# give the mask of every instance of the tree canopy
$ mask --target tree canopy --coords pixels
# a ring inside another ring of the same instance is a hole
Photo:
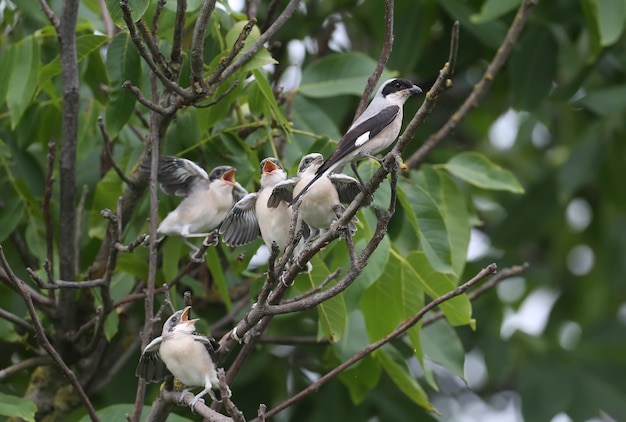
[[[626,177],[624,0],[451,0],[185,1],[0,0],[0,284],[0,415],[31,420],[194,420],[190,407],[176,407],[181,388],[170,376],[160,388],[134,376],[141,350],[154,338],[173,309],[191,305],[198,330],[219,340],[217,363],[233,395],[221,404],[197,404],[195,411],[209,420],[482,420],[494,415],[537,421],[619,418],[626,414],[626,335],[626,196],[622,185]],[[292,177],[303,155],[316,151],[327,157],[381,82],[392,77],[408,78],[424,90],[404,105],[404,126],[398,141],[379,164],[371,158],[358,162],[364,189],[329,230],[297,249],[297,230],[286,252],[271,250],[270,265],[248,266],[263,240],[236,247],[195,240],[202,262],[192,259],[189,247],[175,236],[156,242],[156,226],[181,200],[158,189],[156,166],[160,154],[186,158],[209,170],[222,164],[236,167],[236,180],[251,193],[259,188],[259,161],[276,156]],[[344,228],[355,215],[357,230],[351,238]]]

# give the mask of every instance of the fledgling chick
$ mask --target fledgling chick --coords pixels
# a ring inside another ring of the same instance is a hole
[[[342,215],[344,208],[342,203],[350,203],[361,191],[361,186],[357,180],[344,174],[330,174],[318,178],[317,183],[310,187],[307,195],[303,197],[298,211],[304,222],[312,229],[328,229],[333,222]],[[316,176],[316,172],[324,164],[323,156],[318,153],[312,153],[305,156],[301,161],[299,172],[299,176],[280,183],[274,188],[267,205],[271,207],[282,201],[290,201],[293,196],[299,194]],[[356,228],[351,222],[350,228],[352,235]]]
[[[274,241],[282,253],[287,245],[292,211],[286,201],[270,209],[266,204],[273,188],[280,182],[286,180],[287,174],[278,160],[272,157],[261,160],[261,189],[255,193],[250,193],[237,202],[229,212],[220,228],[220,232],[223,236],[223,241],[230,246],[240,246],[251,242],[260,235],[270,251]]]
[[[142,352],[136,371],[136,376],[143,378],[149,383],[159,381],[171,374],[187,387],[204,386],[203,390],[194,397],[190,404],[192,412],[195,405],[207,392],[213,400],[218,400],[213,389],[219,394],[219,381],[217,377],[215,361],[215,353],[219,348],[219,343],[214,339],[199,333],[195,332],[195,325],[198,319],[189,319],[191,307],[187,307],[176,312],[168,318],[163,327],[162,335],[151,341]],[[189,390],[185,389],[181,394],[180,401]]]
[[[168,194],[184,197],[181,203],[165,217],[158,227],[157,232],[159,242],[165,236],[177,235],[181,237],[186,244],[196,251],[197,247],[186,239],[190,237],[205,237],[222,222],[227,213],[237,201],[243,197],[247,192],[235,179],[236,168],[229,166],[218,166],[209,173],[193,162],[186,159],[168,156],[159,157],[158,180],[163,191]],[[150,163],[143,162],[140,170],[150,173]]]
[[[356,169],[356,161],[365,157],[377,158],[373,155],[382,151],[394,143],[401,129],[403,116],[403,105],[410,96],[423,92],[420,88],[407,79],[396,78],[388,80],[383,83],[366,109],[351,126],[339,142],[335,149],[322,165],[318,169],[314,177],[292,200],[290,205],[294,204],[303,195],[324,175],[328,175],[337,168],[350,162],[353,170],[361,182]]]

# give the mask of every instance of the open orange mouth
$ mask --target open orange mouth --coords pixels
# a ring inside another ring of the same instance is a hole
[[[222,180],[226,181],[233,184],[236,182],[235,177],[236,170],[234,169],[233,169],[226,172],[222,175]]]
[[[278,167],[275,163],[270,160],[266,161],[263,167],[262,171],[267,174],[272,172],[278,169]]]
[[[191,310],[191,306],[187,306],[183,311],[183,312],[180,319],[180,323],[185,323],[193,325],[200,320],[198,319],[189,319],[190,314]]]

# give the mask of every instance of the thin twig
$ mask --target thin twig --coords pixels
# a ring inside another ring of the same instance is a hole
[[[17,327],[22,329],[32,335],[36,334],[36,330],[30,323],[14,314],[0,307],[0,318],[10,322]]]
[[[243,49],[245,45],[245,42],[253,28],[256,22],[255,20],[250,20],[245,24],[227,56],[219,60],[218,65],[211,75],[207,78],[206,83],[208,85],[215,83],[220,77],[226,68],[232,63],[235,58]],[[193,86],[197,93],[204,92],[204,87]],[[220,80],[226,79],[224,78]]]
[[[204,60],[204,41],[209,19],[214,10],[215,6],[216,0],[204,0],[201,7],[198,17],[193,29],[192,39],[190,53],[191,84],[194,90],[204,91],[203,82]]]
[[[0,370],[0,382],[3,382],[4,380],[21,371],[24,370],[39,366],[52,364],[54,362],[48,354],[44,356],[36,356],[31,358],[25,359],[17,363]],[[1,307],[0,311],[2,311]]]
[[[281,14],[273,23],[257,40],[249,49],[239,55],[237,59],[222,72],[220,76],[215,82],[220,82],[226,79],[233,74],[252,58],[264,45],[285,23],[292,15],[295,11],[301,0],[290,0],[289,2]],[[209,89],[208,95],[212,95],[212,90],[217,89],[212,86]]]
[[[54,27],[57,33],[59,32],[60,24],[60,22],[58,18],[55,14],[54,12],[47,3],[46,0],[40,0],[40,2],[42,9]]]
[[[180,65],[182,62],[183,57],[182,50],[185,26],[185,15],[187,7],[187,0],[177,0],[177,7],[175,17],[175,21],[170,58],[176,69],[180,69]],[[196,21],[196,26],[199,24]]]
[[[64,375],[70,382],[75,390],[93,421],[99,421],[99,418],[93,406],[74,373],[65,363],[55,348],[50,342],[47,337],[31,298],[29,291],[21,280],[15,276],[4,254],[2,246],[0,244],[0,262],[13,283],[17,286],[25,302],[37,333],[36,336],[37,340],[50,356]]]
[[[200,401],[195,404],[193,412],[205,418],[206,421],[211,422],[234,422],[232,418],[228,417],[217,412],[208,407],[203,401]],[[166,390],[162,390],[160,394],[160,398],[167,402],[174,404],[178,404],[181,394],[180,392]],[[188,393],[182,399],[182,403],[188,407],[195,395]]]
[[[375,69],[369,78],[354,116],[353,122],[362,114],[366,107],[374,89],[389,59],[393,46],[394,37],[393,33],[394,27],[394,0],[385,0],[385,35],[381,53]]]
[[[145,106],[151,110],[156,112],[162,115],[166,115],[170,114],[170,111],[165,109],[157,104],[153,103],[145,97],[143,95],[139,89],[130,82],[132,81],[127,80],[122,83],[122,88],[127,90],[131,92],[141,104]]]
[[[46,252],[47,260],[53,268],[54,258],[54,250],[53,246],[54,238],[54,228],[50,208],[50,204],[54,181],[54,164],[56,156],[56,140],[52,137],[48,144],[47,167],[46,181],[42,208],[44,221],[46,229]]]
[[[452,132],[456,129],[474,107],[476,107],[492,85],[494,79],[505,63],[514,45],[518,39],[525,24],[538,0],[524,0],[520,6],[506,36],[479,82],[475,85],[473,90],[457,110],[443,126],[434,134],[429,137],[418,150],[409,157],[404,163],[411,168],[418,168],[428,154]],[[453,65],[449,66],[453,69]]]
[[[172,81],[165,75],[160,67],[156,64],[151,55],[146,48],[141,38],[137,33],[137,29],[132,17],[130,9],[128,5],[128,0],[120,0],[120,6],[124,20],[128,28],[131,38],[135,44],[140,55],[153,72],[157,75],[160,81],[168,88],[182,97],[187,99],[191,98],[190,93],[183,89],[176,83]]]
[[[89,192],[88,186],[84,183],[83,187],[77,208],[76,215],[76,221],[75,236],[74,240],[76,253],[75,260],[74,270],[75,274],[79,274],[80,264],[80,251],[81,253],[80,243],[82,236],[82,230],[83,216],[85,211],[85,207],[87,196]]]
[[[230,391],[228,385],[226,381],[225,373],[223,368],[217,369],[217,374],[219,382],[221,396],[223,401],[222,403],[224,406],[227,412],[232,418],[236,422],[245,422],[245,418],[243,414],[236,406],[231,399],[230,395]]]
[[[238,80],[237,80],[220,95],[215,99],[207,103],[201,104],[196,103],[195,102],[194,107],[199,108],[207,108],[213,106],[217,104],[229,94],[238,86],[240,81]]]
[[[103,118],[100,115],[97,120],[97,123],[103,138],[105,151],[109,160],[110,165],[111,165],[118,176],[123,182],[130,186],[134,186],[134,182],[128,178],[117,164],[113,156],[112,148],[111,147],[112,143],[104,124]],[[122,85],[125,86],[126,82]]]
[[[427,304],[418,312],[415,315],[401,323],[395,330],[379,340],[368,345],[356,354],[321,377],[315,382],[297,394],[270,410],[265,412],[265,417],[270,417],[290,406],[304,397],[319,389],[319,387],[346,369],[392,340],[404,334],[409,329],[419,322],[428,312],[437,306],[451,299],[464,293],[471,287],[496,271],[496,264],[491,264],[482,270],[470,280],[457,288],[433,300]],[[518,266],[510,269],[507,273],[508,277],[519,274],[526,268],[522,266]]]

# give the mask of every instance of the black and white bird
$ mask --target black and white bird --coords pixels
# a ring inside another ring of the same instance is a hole
[[[322,165],[318,169],[314,177],[292,200],[290,204],[297,202],[323,175],[327,175],[346,164],[351,163],[353,170],[358,177],[356,170],[356,161],[362,158],[369,157],[377,159],[374,155],[390,146],[397,138],[402,125],[403,113],[403,105],[410,96],[423,92],[420,88],[407,79],[396,78],[388,80],[383,83],[366,109],[354,122],[339,142],[335,149]]]
[[[191,307],[189,306],[169,317],[163,326],[162,335],[151,341],[142,352],[136,371],[136,376],[143,378],[149,383],[159,381],[171,374],[187,387],[204,386],[203,390],[194,397],[190,404],[192,410],[197,402],[208,393],[213,400],[221,399],[213,390],[219,394],[219,381],[217,376],[215,352],[219,349],[219,343],[214,339],[199,333],[195,332],[195,325],[198,319],[189,319]],[[188,390],[185,388],[180,397],[181,402]]]
[[[316,183],[309,188],[309,192],[303,197],[298,211],[304,222],[312,229],[312,233],[321,229],[328,229],[333,222],[342,215],[344,209],[343,204],[352,202],[361,191],[361,185],[357,180],[344,174],[330,174],[319,177]],[[292,199],[294,195],[298,195],[316,176],[318,170],[324,163],[323,156],[318,153],[312,153],[305,156],[301,161],[298,176],[277,184],[274,188],[268,202],[270,208]],[[350,227],[352,234],[357,229],[352,223]]]
[[[181,237],[186,244],[196,251],[197,247],[186,239],[192,237],[206,237],[214,229],[219,226],[228,212],[236,202],[248,193],[235,179],[236,168],[229,166],[218,166],[209,173],[195,163],[186,159],[168,156],[159,157],[158,175],[157,179],[163,191],[168,194],[184,197],[181,203],[165,217],[158,227],[157,232],[159,242],[165,236],[177,235]],[[150,162],[143,162],[140,170],[150,173]]]
[[[240,246],[251,242],[260,235],[268,249],[271,250],[272,243],[276,243],[280,251],[284,251],[288,241],[292,210],[285,201],[272,208],[267,207],[267,202],[275,185],[287,179],[287,174],[278,160],[272,157],[268,157],[261,161],[260,165],[261,171],[260,183],[261,187],[257,193],[249,193],[234,205],[225,218],[220,229],[223,241],[230,246]]]

